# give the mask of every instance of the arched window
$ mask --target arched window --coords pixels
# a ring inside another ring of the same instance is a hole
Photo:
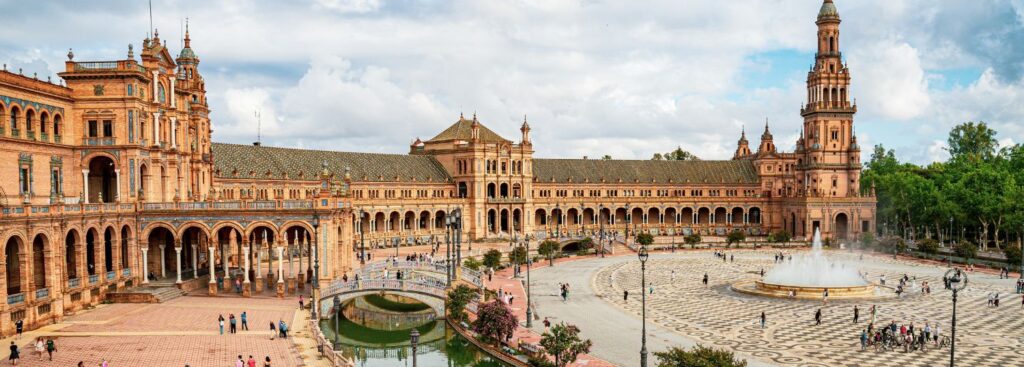
[[[29,131],[34,131],[34,123],[35,111],[34,111],[30,109],[26,111],[26,129]]]
[[[18,128],[18,116],[20,112],[20,111],[17,107],[13,107],[11,108],[10,119],[10,127],[12,130],[12,132]]]
[[[62,117],[59,115],[55,115],[53,125],[53,134],[54,136],[58,136],[60,135],[61,123]]]
[[[835,41],[834,37],[830,37],[829,40],[829,52],[835,52]]]
[[[40,133],[44,134],[47,133],[47,125],[49,125],[49,116],[46,112],[42,112],[40,116]]]
[[[165,89],[162,83],[158,85],[158,101],[161,103],[165,103],[166,100]]]

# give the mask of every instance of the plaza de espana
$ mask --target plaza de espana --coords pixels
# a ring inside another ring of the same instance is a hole
[[[187,31],[182,49],[174,55],[157,33],[115,61],[78,61],[70,49],[60,81],[45,80],[7,69],[0,73],[0,239],[5,246],[0,262],[0,331],[9,336],[17,319],[32,329],[61,319],[64,315],[103,301],[108,294],[162,282],[188,290],[200,288],[218,291],[208,274],[245,278],[247,296],[251,287],[278,287],[288,294],[308,285],[317,258],[320,279],[328,281],[357,269],[362,249],[445,242],[447,216],[459,210],[464,242],[502,241],[559,237],[565,242],[603,232],[619,241],[640,231],[655,234],[662,243],[696,232],[707,241],[719,241],[734,229],[747,233],[748,241],[764,241],[767,234],[784,230],[805,241],[819,228],[823,237],[846,242],[875,229],[876,200],[871,190],[860,190],[861,152],[852,128],[856,108],[847,93],[851,78],[840,52],[839,15],[827,0],[818,15],[817,52],[807,78],[807,99],[799,112],[804,124],[794,152],[778,152],[767,124],[755,151],[742,133],[732,160],[656,160],[536,159],[530,124],[523,120],[515,141],[497,134],[475,116],[461,117],[430,140],[416,140],[405,154],[339,152],[214,142],[204,80]]]

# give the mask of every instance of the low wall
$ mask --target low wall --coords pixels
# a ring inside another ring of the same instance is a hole
[[[198,289],[202,289],[204,290],[208,289],[209,277],[208,275],[206,276],[202,276],[200,277],[182,281],[182,283],[176,284],[176,287],[185,292],[190,292]]]
[[[495,347],[482,342],[475,337],[472,333],[456,323],[450,321],[446,321],[449,327],[450,327],[457,333],[492,357],[496,358],[509,365],[516,367],[530,367],[529,364]]]

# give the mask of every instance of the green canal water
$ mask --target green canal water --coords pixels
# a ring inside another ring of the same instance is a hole
[[[344,305],[344,312],[334,313],[330,319],[321,320],[320,325],[326,337],[332,341],[336,341],[335,348],[341,351],[346,357],[354,359],[358,367],[383,367],[412,366],[412,354],[410,340],[410,334],[414,327],[421,335],[416,354],[417,367],[508,367],[491,357],[447,327],[443,320],[429,320],[422,311],[408,311],[415,308],[416,303],[406,300],[411,307],[389,307],[395,305],[377,300],[367,303],[365,298],[359,298]]]

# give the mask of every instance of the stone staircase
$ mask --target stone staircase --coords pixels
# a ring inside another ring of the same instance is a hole
[[[177,287],[173,280],[161,280],[151,282],[146,284],[116,292],[107,293],[107,299],[115,303],[162,303],[185,295],[186,293]]]

